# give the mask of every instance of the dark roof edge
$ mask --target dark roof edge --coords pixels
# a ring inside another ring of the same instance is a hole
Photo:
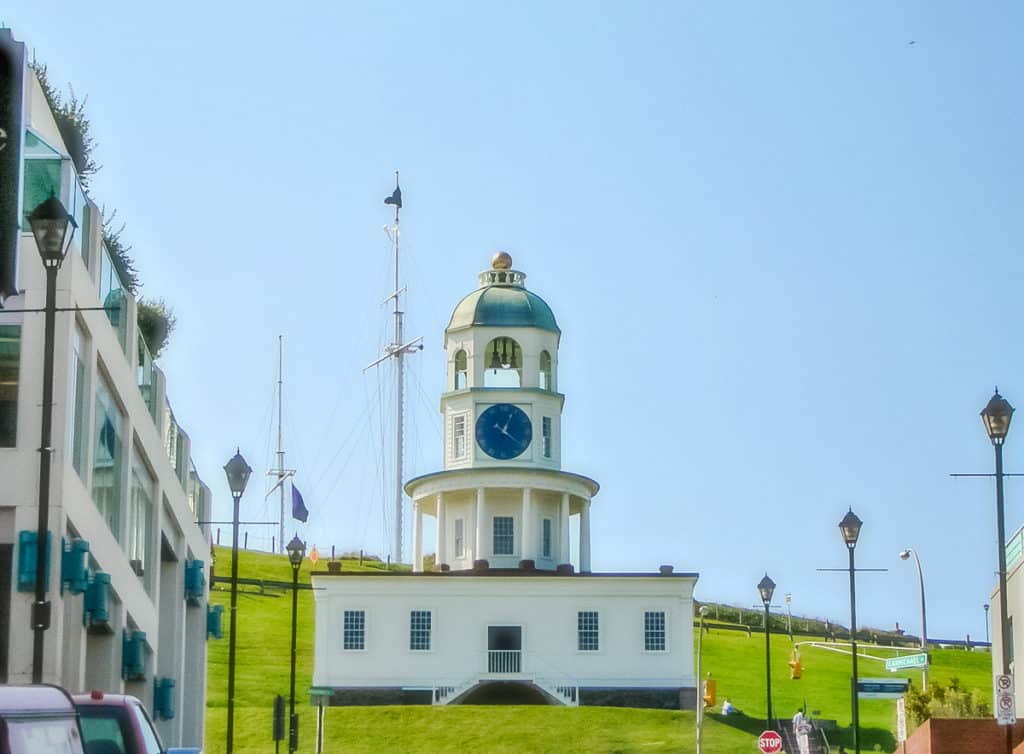
[[[576,578],[656,578],[660,579],[677,578],[699,578],[699,572],[674,572],[670,574],[655,572],[590,572],[567,574],[561,574],[554,571],[492,568],[484,570],[435,571],[423,572],[399,571],[346,571],[332,572],[319,570],[311,572],[310,576],[385,577],[445,578],[458,577],[496,577],[561,578],[565,579]]]

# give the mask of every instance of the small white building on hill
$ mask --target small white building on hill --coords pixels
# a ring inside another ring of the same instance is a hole
[[[590,478],[561,470],[561,412],[565,396],[558,391],[558,347],[561,333],[549,305],[525,288],[525,274],[511,268],[511,257],[501,252],[480,276],[479,287],[458,303],[445,333],[448,390],[440,398],[444,424],[444,470],[410,480],[404,488],[413,501],[413,573],[315,572],[312,577],[316,604],[314,695],[333,704],[545,703],[677,708],[695,706],[692,623],[695,573],[676,573],[667,565],[652,573],[595,573],[591,571],[590,522],[592,500],[600,487]],[[423,515],[436,518],[435,570],[423,572]],[[577,516],[579,571],[570,566],[570,518]]]

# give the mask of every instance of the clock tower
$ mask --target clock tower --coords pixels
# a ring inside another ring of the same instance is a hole
[[[568,570],[570,546],[570,516],[579,516],[579,570],[590,571],[589,504],[599,487],[592,479],[561,471],[561,414],[565,396],[558,391],[558,347],[561,334],[552,310],[545,301],[525,287],[526,274],[512,268],[512,258],[503,251],[493,256],[491,268],[479,274],[479,287],[457,304],[444,334],[447,363],[446,389],[440,398],[444,426],[444,470],[408,481],[405,492],[414,500],[413,570],[422,570],[422,515],[434,515],[437,525],[435,560],[438,569],[525,568]]]

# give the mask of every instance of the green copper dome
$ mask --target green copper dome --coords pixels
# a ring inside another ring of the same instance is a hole
[[[480,287],[462,299],[454,310],[447,331],[476,326],[511,327],[532,327],[553,332],[560,333],[554,314],[545,301],[524,287],[525,274],[511,269],[511,258],[502,252],[496,255],[493,268],[480,273]]]

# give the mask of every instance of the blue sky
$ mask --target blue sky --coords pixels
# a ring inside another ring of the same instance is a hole
[[[520,3],[504,8],[449,2],[391,4],[63,3],[34,0],[7,7],[1,18],[49,67],[51,79],[86,97],[102,166],[91,194],[125,220],[146,295],[166,298],[178,315],[178,329],[162,362],[177,417],[190,432],[198,470],[214,490],[219,518],[231,515],[221,467],[238,444],[259,474],[273,464],[272,417],[278,334],[285,336],[285,447],[313,516],[299,532],[321,548],[383,550],[386,465],[380,428],[391,408],[388,371],[362,373],[388,339],[391,260],[383,226],[395,168],[402,170],[404,282],[409,287],[407,333],[424,335],[426,349],[410,360],[408,477],[441,467],[442,328],[496,249],[506,249],[555,311],[562,329],[563,466],[602,483],[593,514],[593,563],[598,570],[651,570],[663,562],[701,573],[697,597],[753,607],[766,570],[797,613],[849,622],[847,580],[814,569],[846,565],[836,524],[850,505],[865,522],[857,563],[890,571],[859,577],[859,623],[920,631],[916,572],[897,552],[916,547],[925,571],[931,636],[980,638],[996,565],[995,506],[992,480],[951,480],[949,472],[990,472],[993,455],[978,416],[996,383],[1012,403],[1024,404],[1023,356],[1019,347],[1022,214],[1021,7],[1011,3]],[[1021,481],[1007,482],[1008,533],[1024,523]],[[1006,449],[1007,471],[1024,470],[1024,429],[1013,427]],[[274,516],[255,474],[242,517]]]

